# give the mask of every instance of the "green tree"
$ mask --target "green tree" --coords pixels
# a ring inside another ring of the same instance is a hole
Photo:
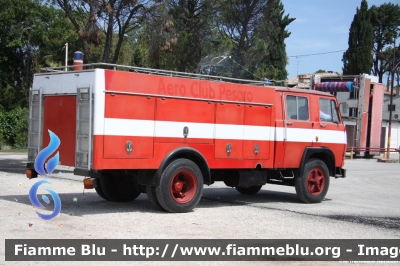
[[[1,9],[0,10],[0,96],[0,109],[9,110],[19,105],[27,105],[26,99],[27,91],[31,82],[32,66],[33,52],[31,48],[34,44],[32,37],[32,25],[38,13],[38,9],[36,5],[30,1],[16,0],[18,1],[6,0],[0,0]]]
[[[221,1],[218,9],[220,16],[219,20],[220,32],[230,38],[232,45],[232,49],[231,54],[233,62],[232,77],[237,78],[243,78],[248,77],[249,69],[258,57],[259,56],[257,48],[260,40],[257,34],[260,27],[264,21],[263,13],[267,5],[267,0],[233,0],[228,3],[224,1]],[[252,75],[250,78],[254,78]]]
[[[55,2],[65,13],[70,20],[82,42],[85,63],[91,63],[90,50],[90,44],[97,46],[102,45],[103,51],[101,61],[105,63],[117,63],[123,43],[127,35],[140,28],[146,15],[151,14],[152,10],[163,4],[163,1],[149,0],[110,0],[106,1],[94,0],[55,0]],[[114,37],[118,40],[114,43]]]
[[[348,75],[357,75],[361,73],[371,73],[372,66],[373,62],[373,57],[371,53],[373,46],[373,29],[371,21],[371,12],[368,8],[368,4],[366,0],[362,0],[360,9],[358,7],[350,28],[348,44],[349,46],[347,50],[344,54],[342,60],[344,64],[343,67],[343,74]]]
[[[11,110],[19,106],[27,106],[28,91],[32,83],[33,74],[39,71],[41,66],[55,62],[63,61],[64,55],[61,51],[66,41],[72,44],[77,40],[76,36],[71,36],[71,25],[64,15],[63,12],[47,5],[40,5],[39,1],[29,0],[0,0],[1,9],[0,10],[0,110]],[[50,54],[52,58],[48,58]]]
[[[205,55],[199,63],[199,67],[198,72],[204,74],[220,76],[228,77],[232,77],[232,61],[230,57],[233,45],[231,39],[227,35],[223,35],[219,32],[218,28],[213,28],[207,41],[205,45],[203,54]]]
[[[230,53],[232,57],[232,76],[241,78],[260,79],[267,77],[270,79],[286,80],[287,76],[286,66],[287,62],[286,48],[284,40],[291,35],[286,28],[294,19],[284,14],[284,7],[280,0],[235,0],[228,3],[222,1],[219,9],[220,15],[220,31],[230,39],[232,44],[232,49]]]
[[[398,4],[388,3],[383,3],[379,7],[373,6],[371,8],[372,15],[371,19],[373,27],[374,45],[373,50],[374,48],[375,56],[373,62],[373,69],[372,73],[378,77],[380,82],[382,82],[383,76],[391,67],[390,53],[385,52],[389,47],[393,47],[394,40],[400,35],[400,7]],[[391,50],[392,55],[394,50]]]
[[[213,1],[209,0],[172,0],[170,3],[170,8],[169,12],[172,16],[174,26],[177,32],[176,37],[176,43],[172,51],[172,56],[174,60],[176,69],[179,71],[188,72],[194,72],[198,69],[198,65],[203,55],[206,44],[210,40],[211,32],[213,9]]]
[[[146,61],[148,67],[159,69],[163,69],[176,70],[171,54],[173,47],[176,43],[177,39],[176,31],[171,17],[168,13],[167,6],[160,6],[154,10],[153,15],[147,19],[141,32],[139,42],[143,44],[148,48],[146,53],[147,57]]]
[[[393,47],[389,46],[381,53],[377,54],[376,56],[380,58],[381,63],[380,61],[379,67],[383,69],[383,73],[387,73],[388,77],[387,82],[388,82],[393,78],[392,75],[392,70],[393,66],[397,66],[397,69],[396,67],[394,72],[395,78],[393,80],[397,82],[393,84],[396,86],[396,84],[399,85],[400,63],[400,43],[395,49],[395,53],[394,55]],[[392,85],[389,83],[387,83],[387,87],[388,86]]]
[[[260,38],[268,42],[267,50],[263,59],[261,69],[265,68],[265,76],[270,79],[279,80],[286,80],[288,74],[286,67],[288,60],[286,50],[285,39],[289,37],[291,33],[286,29],[289,24],[295,20],[295,18],[290,18],[288,14],[284,16],[284,6],[280,0],[268,0],[267,7],[264,12],[264,23],[261,28],[261,34]]]
[[[0,112],[0,131],[3,135],[0,139],[0,145],[4,137],[8,143],[17,148],[27,148],[28,127],[29,109],[25,108],[18,107],[8,112]]]

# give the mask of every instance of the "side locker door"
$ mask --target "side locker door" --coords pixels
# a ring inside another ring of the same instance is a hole
[[[272,130],[271,125],[271,116],[272,108],[270,107],[251,105],[245,105],[244,123],[243,158],[246,159],[269,159],[271,142],[273,138]]]
[[[156,109],[155,118],[156,122],[155,127],[155,142],[160,143],[213,143],[214,124],[215,114],[215,104],[210,102],[180,99],[158,98],[156,101]]]
[[[244,127],[243,125],[244,117],[244,104],[218,103],[216,105],[216,114],[215,137],[215,158],[220,159],[242,159]]]
[[[313,137],[315,137],[312,128],[312,123],[310,117],[310,100],[308,96],[287,94],[285,98],[285,115],[284,130],[286,139],[284,140],[285,144],[284,162],[283,163],[285,168],[298,168],[305,148],[312,145]]]
[[[120,94],[106,93],[105,98],[105,114],[104,159],[142,159],[153,158],[154,136],[154,124],[155,104],[156,100],[155,97],[150,97],[125,94]]]

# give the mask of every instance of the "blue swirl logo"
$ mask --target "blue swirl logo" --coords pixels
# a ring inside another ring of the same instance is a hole
[[[54,156],[48,160],[47,164],[45,164],[48,157],[57,150],[61,142],[57,135],[55,135],[52,131],[48,130],[50,137],[50,142],[48,146],[39,152],[35,160],[34,167],[37,173],[43,176],[47,176],[47,175],[52,173],[56,167],[59,161],[59,152]],[[41,218],[45,220],[49,220],[55,217],[60,213],[61,209],[61,201],[57,193],[50,189],[46,189],[52,197],[54,202],[54,211],[50,214],[43,214],[36,211],[37,215]],[[31,188],[29,192],[29,198],[31,202],[34,206],[42,209],[45,208],[40,202],[37,196],[37,192],[40,185],[45,184],[51,184],[48,180],[43,180],[34,184]],[[46,195],[42,195],[42,199],[46,204],[50,204],[50,200]]]
[[[35,160],[34,167],[37,173],[38,173],[43,176],[45,176],[52,173],[56,167],[59,161],[59,153],[58,151],[56,155],[49,159],[46,165],[45,164],[46,159],[54,152],[56,151],[60,144],[60,140],[57,135],[55,135],[52,131],[48,130],[50,137],[50,142],[48,146],[42,150],[40,151]],[[46,172],[44,168],[48,169],[47,170],[47,174]]]
[[[45,190],[48,191],[52,197],[54,202],[54,211],[50,214],[43,214],[36,211],[37,215],[41,218],[45,220],[49,220],[55,217],[60,213],[61,209],[61,201],[57,193],[56,194],[53,190],[47,189]],[[33,185],[30,190],[29,193],[29,198],[31,202],[34,206],[42,209],[45,208],[39,201],[38,197],[37,196],[37,191],[40,185],[45,184],[51,184],[49,181],[45,180],[41,180]],[[51,203],[50,202],[49,198],[45,195],[41,195],[43,200],[47,204]]]

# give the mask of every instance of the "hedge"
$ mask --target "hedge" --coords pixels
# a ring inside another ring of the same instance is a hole
[[[8,112],[0,111],[0,145],[6,143],[12,146],[17,149],[22,149],[27,147],[28,143],[28,129],[29,113],[29,109],[25,108],[18,107]]]

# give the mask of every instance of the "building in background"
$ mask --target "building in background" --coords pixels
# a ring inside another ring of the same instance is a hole
[[[387,147],[387,143],[388,129],[389,120],[390,108],[392,108],[391,131],[391,136],[390,147],[391,149],[400,148],[400,95],[400,90],[399,86],[394,88],[394,92],[392,101],[392,105],[390,107],[390,89],[385,90],[382,114],[382,134],[383,136],[381,140],[381,147]],[[393,154],[391,153],[391,159]]]
[[[388,119],[389,113],[388,108],[390,96],[385,86],[378,82],[378,77],[365,74],[344,76],[339,73],[329,71],[325,73],[303,74],[288,81],[289,87],[293,87],[317,90],[329,92],[337,97],[346,129],[347,133],[347,150],[352,151],[361,156],[369,157],[383,153],[387,145]],[[397,105],[397,111],[393,111],[391,137],[391,152],[395,155],[394,149],[399,147],[400,143],[400,96],[396,95],[393,99],[392,109]]]

